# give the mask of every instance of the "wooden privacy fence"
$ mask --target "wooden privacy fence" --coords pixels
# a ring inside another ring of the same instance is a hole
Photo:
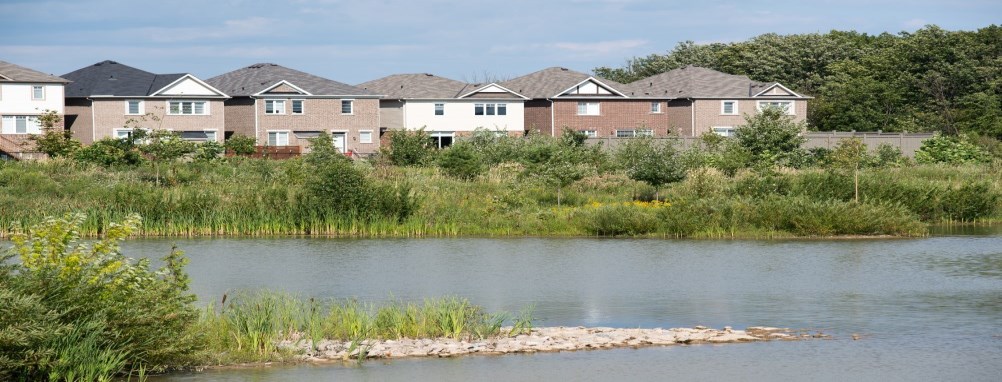
[[[923,141],[932,137],[933,133],[894,133],[872,132],[807,132],[802,135],[808,140],[803,145],[804,149],[819,148],[833,149],[842,139],[858,138],[866,145],[870,151],[875,151],[880,144],[888,144],[901,150],[902,154],[908,157],[913,157],[916,150],[920,148]],[[607,149],[616,149],[622,140],[632,138],[603,137],[601,138],[588,138],[585,143],[592,144],[600,143]],[[658,137],[654,139],[677,139],[685,149],[699,144],[700,137]]]

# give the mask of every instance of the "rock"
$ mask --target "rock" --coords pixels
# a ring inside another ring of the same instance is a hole
[[[693,328],[699,330],[704,330],[709,329],[706,326],[698,325]]]

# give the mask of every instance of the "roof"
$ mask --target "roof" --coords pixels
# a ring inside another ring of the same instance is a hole
[[[0,81],[7,82],[24,82],[47,83],[69,83],[67,79],[47,74],[28,68],[3,61],[0,61]]]
[[[375,92],[391,99],[446,99],[455,98],[479,85],[473,85],[459,81],[426,73],[417,74],[395,74],[359,84],[358,87]]]
[[[619,92],[624,85],[616,82],[561,67],[551,67],[500,83],[500,85],[512,91],[533,99],[551,98],[590,78],[594,78],[604,84]]]
[[[343,83],[270,63],[258,63],[210,78],[205,82],[231,96],[252,96],[264,91],[283,81],[287,82],[312,95],[335,95],[374,96],[376,93]]]
[[[109,60],[105,60],[63,75],[63,77],[73,82],[65,87],[65,97],[113,96],[130,97],[150,96],[157,91],[186,75],[185,73],[165,74],[155,74]]]
[[[753,81],[746,76],[728,74],[711,69],[693,66],[688,66],[645,78],[626,85],[623,89],[629,97],[642,98],[743,98],[751,97],[779,83],[772,82],[766,83]]]

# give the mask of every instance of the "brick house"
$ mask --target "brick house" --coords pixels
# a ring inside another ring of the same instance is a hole
[[[63,78],[47,74],[0,60],[0,159],[29,159],[37,156],[32,147],[30,137],[42,133],[38,116],[49,111],[54,111],[61,116],[65,114],[64,97],[65,86],[69,81]]]
[[[682,136],[698,136],[709,131],[726,136],[731,135],[735,127],[745,124],[745,116],[757,114],[762,108],[770,106],[781,107],[797,122],[806,121],[808,96],[801,95],[776,82],[758,82],[750,80],[747,76],[726,74],[715,70],[692,66],[688,66],[638,80],[622,87],[623,92],[631,99],[649,102],[653,111],[655,103],[667,107],[663,110],[669,117],[668,129]]]
[[[380,128],[384,130],[397,129],[416,129],[423,128],[441,148],[450,145],[455,137],[468,135],[479,128],[502,132],[512,135],[524,136],[524,104],[527,98],[495,83],[483,84],[471,84],[429,74],[397,74],[366,82],[356,86],[382,95],[380,102]]]
[[[276,146],[299,146],[308,151],[308,139],[316,137],[320,134],[331,134],[335,144],[340,151],[366,154],[377,153],[379,146],[379,96],[372,92],[346,84],[270,63],[259,63],[210,78],[207,82],[233,97],[225,102],[227,134],[240,134],[255,137],[259,145]]]
[[[124,138],[130,136],[134,129],[139,128],[150,130],[168,130],[176,132],[185,140],[222,142],[224,127],[223,101],[229,96],[189,73],[155,74],[112,61],[106,60],[71,72],[61,76],[73,82],[65,87],[66,125],[76,138],[86,145],[105,138]]]

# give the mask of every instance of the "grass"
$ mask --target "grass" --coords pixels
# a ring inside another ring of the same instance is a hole
[[[446,297],[427,299],[420,303],[393,301],[382,304],[363,303],[353,299],[329,300],[306,299],[287,294],[270,292],[242,293],[219,304],[209,305],[204,309],[196,329],[203,334],[207,342],[205,358],[216,364],[286,360],[294,355],[291,351],[278,348],[277,343],[284,340],[296,342],[306,341],[314,347],[323,339],[349,341],[358,346],[365,340],[377,339],[425,338],[481,339],[508,334],[502,331],[502,327],[512,316],[507,313],[489,313],[465,299],[457,297]],[[511,321],[516,328],[511,334],[519,334],[531,328],[531,313],[522,312]]]
[[[768,177],[745,171],[731,178],[711,169],[691,170],[687,179],[660,190],[671,205],[662,212],[624,204],[653,198],[653,189],[616,172],[589,176],[565,188],[561,207],[557,207],[555,190],[532,179],[519,178],[520,165],[503,164],[492,167],[487,174],[469,182],[444,176],[436,168],[381,166],[361,162],[356,164],[369,178],[389,186],[409,185],[420,206],[406,219],[384,218],[359,219],[297,208],[310,169],[302,160],[273,161],[237,158],[215,163],[178,163],[158,184],[152,169],[146,167],[109,169],[65,161],[0,163],[0,235],[7,236],[51,216],[80,211],[88,216],[81,229],[85,235],[99,235],[109,224],[135,212],[143,216],[140,236],[190,236],[239,235],[243,236],[310,235],[363,237],[472,236],[543,236],[624,235],[660,237],[743,237],[747,238],[846,235],[921,235],[928,223],[993,223],[1002,219],[1002,174],[990,165],[942,166],[929,165],[866,170],[861,173],[859,206],[854,204],[851,177],[820,170],[784,171]],[[870,219],[881,216],[880,224],[869,224]],[[771,211],[784,219],[769,218]]]

